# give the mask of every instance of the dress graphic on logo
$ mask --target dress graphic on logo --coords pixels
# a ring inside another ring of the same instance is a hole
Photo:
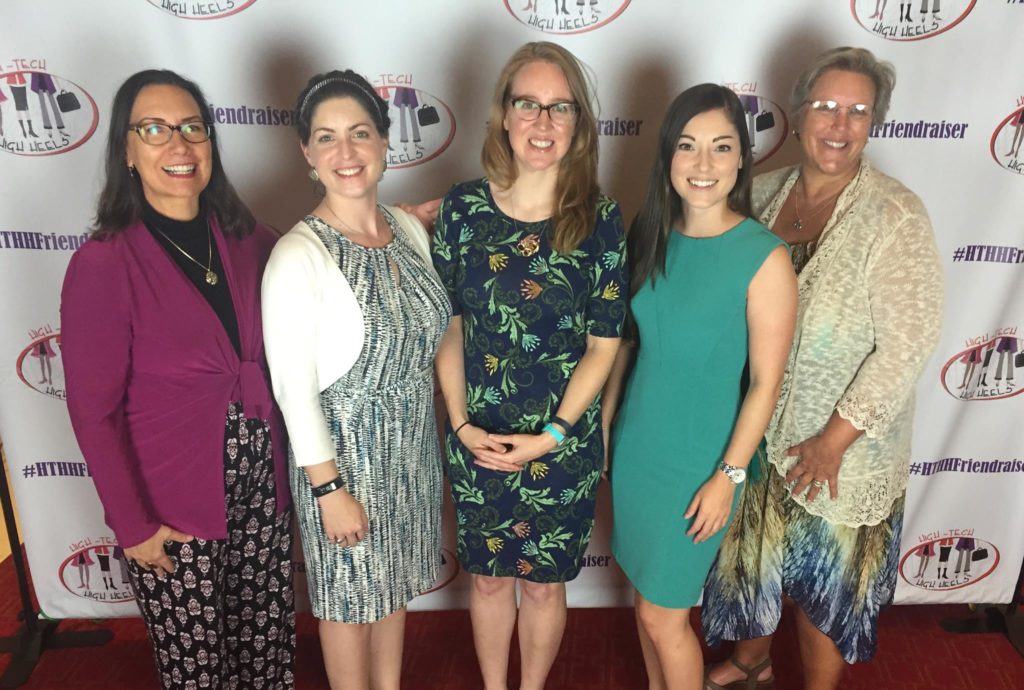
[[[23,72],[16,72],[5,75],[5,79],[10,88],[15,103],[15,107],[23,138],[32,137],[38,138],[39,135],[33,130],[31,117],[28,112],[29,108],[28,104],[26,80]]]
[[[79,552],[74,559],[74,564],[78,570],[79,580],[79,589],[90,589],[90,566],[95,564],[89,553],[89,549],[87,548]]]
[[[65,129],[65,125],[55,97],[56,89],[53,79],[50,75],[42,72],[32,72],[31,89],[37,93],[43,120],[43,127],[52,137],[52,131],[54,127],[61,130]],[[52,124],[50,114],[52,112]]]
[[[399,110],[400,134],[400,141],[404,146],[409,143],[407,124],[407,119],[412,131],[413,142],[418,149],[422,149],[416,109],[419,105],[419,101],[415,89],[401,86],[396,86],[393,103]]]
[[[1003,156],[1010,158],[1018,158],[1022,141],[1024,141],[1024,108],[1018,110],[1007,124],[1007,127],[1012,127],[1014,132],[1011,141],[1009,149]]]

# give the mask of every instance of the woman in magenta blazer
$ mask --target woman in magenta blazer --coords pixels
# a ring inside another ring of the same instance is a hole
[[[105,510],[106,522],[115,533],[155,651],[156,664],[164,689],[190,686],[292,688],[295,635],[290,553],[290,520],[284,428],[270,390],[262,340],[260,282],[275,236],[255,221],[229,183],[222,168],[206,99],[195,84],[170,71],[149,70],[131,76],[114,96],[106,158],[106,176],[92,236],[72,257],[62,291],[62,345],[71,422]]]

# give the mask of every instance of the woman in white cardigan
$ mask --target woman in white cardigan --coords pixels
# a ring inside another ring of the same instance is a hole
[[[754,178],[753,208],[759,219],[790,244],[793,263],[799,274],[798,323],[780,397],[761,453],[762,477],[749,483],[706,584],[702,614],[704,634],[711,645],[723,639],[740,640],[731,659],[710,669],[706,688],[772,688],[770,647],[785,595],[794,602],[807,690],[829,690],[838,687],[845,664],[871,659],[876,648],[878,611],[892,600],[896,581],[916,382],[939,336],[943,293],[941,268],[931,226],[921,200],[899,182],[874,169],[861,157],[872,126],[884,121],[895,79],[893,68],[864,49],[838,48],[820,55],[797,80],[790,103],[803,157],[799,165]]]
[[[419,222],[401,210],[377,203],[377,184],[387,165],[388,105],[357,73],[337,71],[315,76],[299,96],[296,125],[312,179],[324,188],[323,201],[276,244],[263,279],[264,333],[273,386],[290,435],[290,481],[302,538],[312,611],[317,618],[327,674],[332,688],[370,688],[399,688],[406,603],[435,583],[440,559],[441,466],[433,402],[433,356],[451,317],[451,306],[430,261],[428,237]]]

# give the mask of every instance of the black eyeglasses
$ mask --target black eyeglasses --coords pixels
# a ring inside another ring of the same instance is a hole
[[[152,122],[128,126],[129,130],[137,133],[144,143],[154,146],[164,145],[171,141],[174,132],[178,131],[186,142],[196,144],[208,141],[212,135],[212,125],[201,121],[183,123],[179,125],[169,125],[164,123]]]
[[[517,116],[526,121],[537,120],[542,112],[547,112],[551,121],[556,124],[569,124],[573,122],[577,114],[579,108],[576,103],[569,101],[562,101],[544,105],[526,98],[513,97],[508,100],[513,111]]]

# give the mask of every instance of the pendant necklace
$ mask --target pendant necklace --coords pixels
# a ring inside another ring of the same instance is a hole
[[[801,216],[809,221],[814,219],[820,211],[836,200],[841,193],[844,187],[842,187],[833,195],[831,195],[818,204],[805,214],[801,214],[800,207],[800,194],[798,189],[794,189],[794,205],[796,218],[791,225],[798,232],[803,230],[803,220]]]
[[[212,232],[207,219],[208,243],[208,260],[205,266],[182,248],[160,229],[155,228],[158,233],[183,255],[201,268],[205,269],[205,282],[214,287],[219,281],[219,277],[212,269]]]

